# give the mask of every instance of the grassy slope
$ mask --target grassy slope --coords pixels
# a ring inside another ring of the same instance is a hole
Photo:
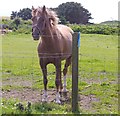
[[[118,46],[117,36],[109,35],[95,35],[91,34],[91,35],[82,34],[81,37],[80,57],[79,58],[79,72],[80,76],[79,81],[79,92],[80,94],[89,96],[90,95],[95,95],[101,101],[97,102],[93,102],[92,105],[92,110],[90,109],[86,111],[87,110],[81,107],[81,109],[80,107],[82,113],[117,113],[117,87],[116,83],[117,79],[116,73],[117,75],[117,60],[118,56],[117,52]],[[2,66],[3,70],[3,81],[4,81],[8,78],[22,77],[26,80],[29,79],[25,77],[31,77],[37,81],[37,83],[33,84],[32,88],[38,89],[43,88],[43,85],[39,84],[42,82],[42,78],[38,78],[42,76],[41,72],[39,68],[37,53],[37,50],[36,52],[38,42],[33,41],[31,35],[14,35],[10,34],[2,37],[3,43],[2,41],[3,55],[3,62]],[[37,110],[38,106],[37,105],[33,107],[33,112],[31,113],[39,113],[41,112],[45,113],[55,112],[61,113],[70,111],[71,110],[66,107],[71,107],[68,105],[62,106],[65,109],[59,110],[62,107],[55,104],[55,109],[56,110],[52,111],[51,110],[47,112],[47,107],[45,111],[45,112],[43,110],[39,111]],[[49,85],[48,83],[49,88],[51,88],[55,87],[53,79],[51,79],[51,76],[48,76],[49,80]],[[11,107],[6,103],[10,101],[13,105],[15,101],[9,100],[11,101],[2,100],[5,102],[3,107],[4,111],[7,112],[5,108],[4,107]],[[12,86],[14,87],[3,86],[3,90],[13,89],[22,88],[20,87]],[[69,90],[71,87],[71,78],[68,78],[67,84]],[[48,71],[50,72],[54,72],[53,67],[54,66],[50,65]],[[11,108],[8,113],[12,112]],[[68,73],[71,74],[71,72]]]

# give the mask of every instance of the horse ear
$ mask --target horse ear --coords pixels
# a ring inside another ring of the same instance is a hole
[[[42,11],[45,12],[46,11],[46,7],[44,5]]]
[[[32,10],[35,10],[34,6],[32,6]]]
[[[32,11],[31,14],[33,18],[36,14],[36,10],[38,9],[35,9],[32,5]]]

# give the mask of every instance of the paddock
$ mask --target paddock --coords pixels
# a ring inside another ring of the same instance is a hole
[[[80,47],[78,54],[78,69],[73,69],[76,71],[78,70],[78,100],[77,98],[78,109],[81,114],[94,114],[98,113],[117,114],[118,112],[118,95],[117,93],[118,89],[117,84],[118,64],[117,66],[118,60],[118,56],[117,51],[118,47],[117,40],[117,36],[111,35],[112,36],[106,35],[81,35]],[[36,48],[38,43],[33,41],[30,35],[14,35],[5,35],[2,37],[3,41],[2,52],[2,98],[5,100],[13,99],[15,100],[19,99],[20,102],[31,102],[33,104],[37,103],[41,103],[42,96],[43,92],[43,87],[42,74],[41,70],[39,66],[37,53]],[[74,85],[72,79],[72,64],[68,71],[67,80],[67,87],[68,91],[66,97],[62,96],[62,106],[67,105],[69,106],[68,112],[72,111],[73,106],[70,104],[75,103],[72,98],[76,94],[74,90],[72,92],[72,85]],[[49,79],[48,85],[49,99],[48,103],[50,104],[54,102],[55,96],[55,82],[54,84],[55,76],[55,69],[53,65],[48,65],[48,81]],[[62,63],[62,69],[63,67],[63,62]],[[3,113],[4,115],[4,110]]]

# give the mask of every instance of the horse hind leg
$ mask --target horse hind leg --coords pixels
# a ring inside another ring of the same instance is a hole
[[[68,69],[69,65],[70,67],[71,61],[71,55],[67,60],[66,58],[66,62],[64,66],[63,73],[64,77],[63,78],[63,92],[67,92],[66,85],[67,87],[66,76]]]

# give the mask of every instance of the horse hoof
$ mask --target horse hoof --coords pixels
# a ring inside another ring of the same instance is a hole
[[[60,100],[56,100],[55,103],[60,104],[61,104],[61,101]]]
[[[62,91],[63,93],[67,93],[69,91],[67,89],[63,89]]]
[[[47,103],[47,100],[42,100],[43,103]]]
[[[43,98],[42,101],[43,102],[48,102],[47,98]]]

